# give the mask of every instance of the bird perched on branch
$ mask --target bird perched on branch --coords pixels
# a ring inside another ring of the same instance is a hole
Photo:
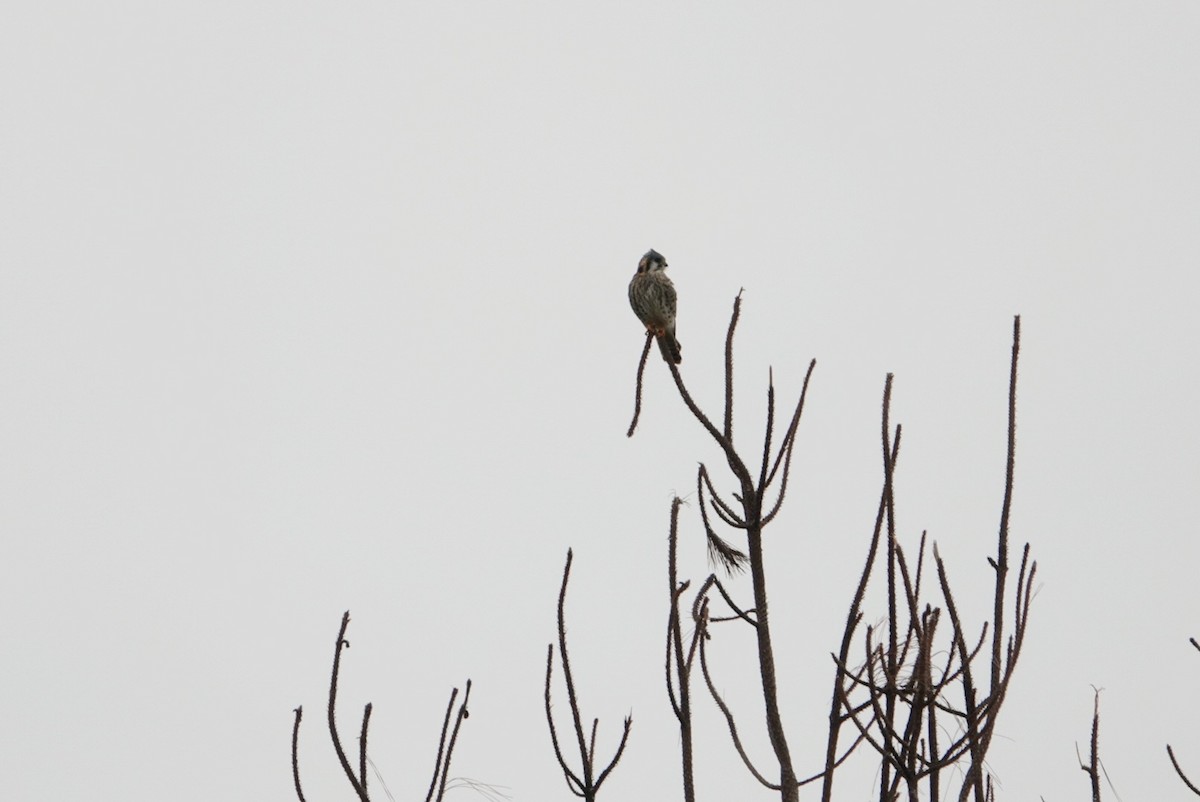
[[[639,261],[637,271],[629,283],[628,291],[631,308],[646,327],[647,332],[655,336],[664,359],[675,364],[681,363],[681,348],[675,336],[677,296],[674,286],[665,273],[667,263],[662,255],[651,248]]]

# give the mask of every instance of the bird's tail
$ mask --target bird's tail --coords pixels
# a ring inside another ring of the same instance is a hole
[[[674,335],[674,332],[668,331],[663,335],[656,338],[664,360],[676,364],[680,364],[682,360],[681,353],[681,347]]]

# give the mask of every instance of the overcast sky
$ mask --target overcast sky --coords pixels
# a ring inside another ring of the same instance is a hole
[[[500,786],[515,800],[568,799],[545,734],[540,685],[563,557],[576,550],[568,616],[584,712],[601,717],[601,743],[614,743],[624,714],[635,718],[628,754],[606,788],[609,800],[678,798],[678,736],[662,687],[666,529],[671,493],[693,494],[696,461],[722,464],[655,357],[649,364],[640,432],[626,440],[642,331],[628,307],[625,285],[646,248],[665,253],[678,291],[684,377],[706,409],[719,405],[722,338],[734,294],[745,288],[738,348],[739,434],[750,444],[761,430],[768,366],[783,400],[795,397],[809,359],[817,358],[787,506],[766,539],[785,719],[802,773],[819,766],[836,639],[870,533],[880,482],[878,405],[886,373],[895,372],[893,419],[906,427],[897,483],[900,536],[912,547],[926,528],[946,557],[972,621],[984,615],[1001,498],[1011,317],[1023,315],[1014,543],[1032,542],[1040,577],[1030,633],[989,760],[1005,800],[1088,798],[1074,749],[1088,738],[1093,686],[1102,687],[1102,756],[1117,799],[1187,799],[1163,751],[1170,741],[1200,779],[1200,658],[1186,638],[1200,635],[1197,546],[1200,192],[1200,7],[1193,3],[630,4],[623,12],[594,4],[118,3],[8,3],[0,18],[0,799],[289,799],[292,708],[305,704],[301,763],[310,799],[350,799],[321,719],[339,616],[353,612],[340,703],[350,742],[363,702],[374,701],[372,756],[396,799],[423,798],[447,694],[470,677],[476,682],[452,774]],[[699,700],[698,782],[708,800],[759,793],[732,753],[712,703]],[[722,678],[750,731],[760,715],[746,642],[717,638]],[[682,574],[700,580],[708,571],[694,497],[683,512]],[[870,799],[870,779],[844,785],[844,799]],[[754,732],[749,746],[765,762],[766,736]]]

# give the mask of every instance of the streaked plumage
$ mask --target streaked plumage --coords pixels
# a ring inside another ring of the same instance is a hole
[[[677,297],[674,286],[665,273],[667,263],[662,255],[651,248],[639,261],[637,271],[629,283],[628,291],[631,307],[648,331],[656,336],[664,360],[677,364],[681,362],[680,346],[675,336]]]

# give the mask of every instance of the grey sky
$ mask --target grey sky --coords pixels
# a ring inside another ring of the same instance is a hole
[[[636,719],[628,754],[608,787],[612,799],[671,799],[677,793],[678,739],[662,688],[665,535],[671,492],[692,493],[696,461],[717,457],[652,359],[640,432],[625,439],[641,335],[624,293],[639,256],[651,246],[666,254],[679,293],[685,379],[710,409],[719,401],[721,343],[733,295],[746,288],[738,349],[739,433],[758,436],[768,365],[783,399],[796,394],[809,358],[818,359],[786,510],[768,539],[788,722],[801,771],[817,765],[836,634],[868,539],[879,484],[878,403],[886,372],[897,374],[893,418],[906,426],[898,480],[900,526],[910,545],[928,528],[964,589],[984,587],[1002,493],[1005,395],[1012,314],[1024,316],[1014,539],[1032,542],[1041,577],[1031,632],[991,760],[1006,799],[1085,799],[1073,745],[1088,735],[1092,685],[1102,686],[1104,765],[1124,799],[1185,799],[1162,749],[1170,740],[1200,776],[1200,659],[1185,639],[1200,632],[1194,500],[1199,483],[1197,260],[1200,255],[1200,7],[1190,2],[805,5],[631,4],[623,11],[555,4],[115,3],[10,4],[0,15],[0,537],[0,799],[288,799],[291,708],[307,706],[301,753],[310,799],[348,798],[321,719],[333,638],[343,609],[353,612],[342,697],[349,731],[363,702],[374,701],[373,756],[397,798],[415,798],[426,782],[446,694],[470,676],[476,683],[453,774],[509,787],[515,800],[565,799],[541,716],[541,672],[566,548],[577,555],[569,607],[574,662],[586,710],[614,740],[626,712]],[[710,705],[702,703],[699,783],[716,799],[751,790]],[[760,708],[735,690],[754,676],[733,638],[718,641],[723,681],[750,720]],[[695,505],[685,508],[684,573],[699,579],[707,571]],[[963,605],[983,615],[983,592]]]

